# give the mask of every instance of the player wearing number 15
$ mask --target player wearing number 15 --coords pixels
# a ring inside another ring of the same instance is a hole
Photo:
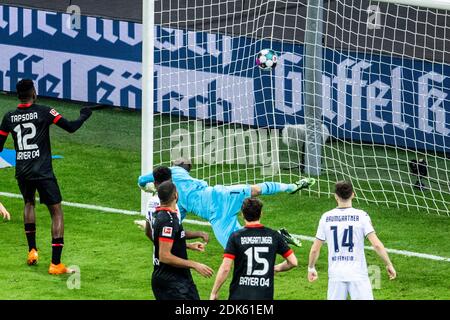
[[[270,229],[263,226],[260,222],[263,204],[259,199],[253,198],[246,198],[242,206],[242,211],[246,224],[244,228],[234,232],[230,237],[225,252],[223,262],[218,272],[210,297],[211,300],[216,300],[220,289],[228,276],[234,260],[234,273],[230,288],[229,300],[273,300],[274,290],[274,272],[280,272],[287,271],[297,266],[297,259],[279,232]],[[277,265],[275,263],[277,253],[285,257],[285,261]]]
[[[37,189],[40,196],[40,202],[48,206],[52,220],[52,262],[49,269],[49,274],[59,274],[71,272],[60,262],[63,245],[64,228],[63,215],[61,204],[62,199],[60,191],[52,166],[51,149],[49,128],[53,123],[70,133],[76,132],[90,116],[92,112],[89,108],[81,108],[79,120],[68,121],[52,108],[36,104],[36,91],[32,80],[23,79],[17,83],[16,88],[20,103],[17,109],[6,113],[0,126],[0,151],[2,151],[8,135],[11,133],[13,138],[16,152],[16,178],[25,203],[24,214],[25,231],[29,248],[27,263],[32,266],[38,262],[38,255],[35,237],[36,230],[35,205],[35,194]]]
[[[352,184],[346,181],[336,182],[335,197],[338,207],[323,214],[320,220],[315,240],[310,252],[308,272],[308,278],[311,283],[318,278],[315,266],[323,241],[328,243],[329,280],[328,287],[328,300],[345,300],[349,296],[354,300],[374,300],[364,252],[364,238],[367,237],[377,253],[384,262],[390,279],[393,280],[396,276],[396,272],[383,245],[377,236],[367,213],[352,207],[352,200],[354,196]]]

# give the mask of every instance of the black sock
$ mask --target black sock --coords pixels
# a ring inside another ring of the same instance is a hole
[[[53,238],[52,241],[52,263],[56,265],[60,264],[61,262],[61,256],[64,245],[64,239],[62,238]]]
[[[28,223],[26,224],[25,225],[25,231],[29,248],[29,252],[30,251],[33,249],[37,250],[36,245],[36,225],[33,223]]]

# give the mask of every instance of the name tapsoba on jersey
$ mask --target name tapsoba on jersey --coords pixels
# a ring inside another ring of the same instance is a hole
[[[252,300],[263,299],[273,299],[274,285],[274,269],[277,253],[286,258],[294,252],[292,251],[278,232],[260,225],[250,227],[248,226],[232,234],[226,247],[224,256],[234,260],[234,272],[232,282],[230,288],[230,299],[248,299]]]
[[[54,178],[52,166],[49,128],[52,124],[56,124],[62,117],[57,111],[48,107],[35,104],[21,104],[17,109],[6,114],[0,126],[0,134],[6,136],[10,133],[12,134],[16,151],[16,177],[23,179],[37,179]]]
[[[317,239],[328,242],[329,279],[337,281],[354,281],[367,279],[368,273],[364,250],[364,241],[366,236],[374,231],[369,215],[364,211],[352,208],[337,208],[327,212],[321,217],[316,235]]]

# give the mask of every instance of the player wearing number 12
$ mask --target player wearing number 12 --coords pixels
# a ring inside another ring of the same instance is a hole
[[[349,295],[354,300],[374,300],[364,252],[364,238],[367,237],[377,253],[385,264],[390,280],[396,279],[396,272],[383,245],[377,236],[367,213],[352,207],[352,200],[354,196],[352,184],[346,181],[336,182],[335,197],[338,207],[323,214],[320,220],[315,240],[310,252],[308,271],[308,278],[310,282],[317,280],[318,276],[315,267],[323,241],[328,243],[329,280],[328,287],[328,300],[346,300]]]
[[[64,230],[63,213],[61,205],[62,197],[52,166],[51,149],[49,128],[53,123],[70,133],[76,132],[90,116],[92,112],[88,107],[81,109],[79,119],[72,121],[65,120],[56,110],[49,107],[36,104],[36,91],[32,80],[25,79],[17,82],[16,89],[20,103],[17,109],[6,113],[0,126],[0,150],[1,152],[10,132],[13,138],[16,152],[16,178],[25,203],[24,214],[25,231],[29,248],[27,263],[32,266],[38,262],[38,255],[35,236],[36,231],[35,202],[36,189],[39,193],[40,202],[48,206],[52,220],[52,262],[49,269],[49,274],[60,274],[72,272],[60,262],[64,241]]]
[[[229,239],[225,251],[224,258],[217,275],[210,297],[211,301],[218,299],[218,294],[221,287],[227,278],[234,260],[234,272],[232,281],[230,286],[229,297],[230,300],[273,300],[274,290],[274,273],[287,271],[297,266],[297,259],[280,233],[271,229],[264,227],[260,222],[263,204],[258,198],[248,198],[243,201],[242,210],[246,224],[244,228],[237,231],[232,234]],[[275,265],[277,253],[281,255],[286,259],[282,263]]]

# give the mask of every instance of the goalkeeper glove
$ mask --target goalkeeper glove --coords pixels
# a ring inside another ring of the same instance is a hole
[[[150,182],[150,183],[145,184],[145,186],[140,186],[142,185],[138,184],[139,187],[142,191],[150,193],[155,194],[156,192],[157,191],[155,186],[154,183]]]

